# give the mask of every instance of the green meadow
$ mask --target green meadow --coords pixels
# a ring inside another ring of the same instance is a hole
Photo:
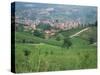
[[[91,45],[91,39],[89,42],[90,35],[95,38],[92,39],[96,40],[96,27],[90,27],[88,30],[81,33],[77,36],[70,38],[70,40],[72,43],[72,45],[68,48],[62,46],[63,42],[62,38],[60,41],[59,41],[54,38],[56,38],[55,36],[49,39],[45,39],[29,34],[31,33],[25,32],[15,32],[16,38],[15,37],[16,42],[15,47],[15,63],[16,71],[17,73],[34,72],[38,72],[53,71],[70,70],[81,69],[85,69],[96,68],[97,66],[97,46],[93,40]],[[74,34],[83,29],[77,29],[74,30],[76,31],[71,30],[65,31],[60,31],[59,33],[63,35],[63,37],[69,37],[69,36]]]

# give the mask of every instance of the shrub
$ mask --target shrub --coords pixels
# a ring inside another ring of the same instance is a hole
[[[30,52],[30,50],[26,49],[24,49],[24,54],[25,56],[29,56]]]
[[[95,37],[89,37],[88,41],[89,39],[89,44],[93,44],[95,41],[96,43],[96,41]]]
[[[72,41],[71,43],[70,38],[65,38],[63,44],[64,49],[65,47],[69,48],[72,44]]]
[[[38,30],[34,30],[34,33],[33,33],[35,36],[43,38],[44,37],[44,33],[42,31]]]
[[[37,28],[39,28],[43,30],[50,30],[52,28],[50,24],[46,23],[48,24],[40,23],[37,25]]]
[[[59,34],[56,36],[56,40],[59,41],[63,39],[65,37],[61,34]]]

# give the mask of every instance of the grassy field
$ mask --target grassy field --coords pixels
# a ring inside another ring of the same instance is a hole
[[[65,36],[70,36],[78,32],[83,29],[85,28],[81,27],[79,28],[73,28],[69,30],[60,31],[59,34],[60,32],[63,36],[67,37]],[[66,32],[67,32],[67,33],[66,34]]]
[[[75,37],[71,38],[72,44],[72,46],[68,49],[69,48],[65,48],[61,47],[62,41],[56,41],[55,39],[51,39],[47,40],[34,36],[31,35],[27,33],[16,32],[16,46],[15,44],[16,48],[15,53],[16,53],[15,56],[16,60],[15,58],[16,71],[17,73],[26,72],[34,72],[51,71],[68,70],[79,69],[83,69],[96,68],[97,66],[97,47],[90,44],[89,44],[87,40],[82,38],[82,34],[80,34],[80,36]],[[32,43],[19,43],[18,41],[24,40],[22,39],[31,40],[34,42]],[[84,31],[83,35],[85,33]],[[71,33],[72,35],[72,32]]]

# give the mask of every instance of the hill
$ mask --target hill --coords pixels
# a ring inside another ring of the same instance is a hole
[[[64,70],[81,69],[96,68],[97,66],[97,50],[96,46],[91,45],[87,39],[88,38],[90,37],[89,34],[95,35],[96,33],[96,27],[90,27],[88,31],[85,31],[80,34],[78,35],[80,36],[75,36],[70,39],[72,43],[72,46],[68,48],[63,48],[62,45],[63,41],[62,40],[60,41],[55,40],[55,37],[53,37],[49,39],[45,39],[38,37],[35,36],[27,32],[16,32],[16,46],[15,44],[16,49],[15,51],[16,59],[15,64],[16,62],[16,71],[17,73],[26,72],[33,72],[50,71]],[[64,37],[66,37],[72,35],[82,30],[83,29],[76,29],[75,31],[73,30],[64,31],[60,32],[59,33],[63,35],[64,33],[69,34],[66,36],[65,34]],[[96,39],[96,36],[92,36],[95,37]]]

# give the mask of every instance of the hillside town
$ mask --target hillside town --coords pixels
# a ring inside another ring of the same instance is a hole
[[[72,20],[68,21],[66,20],[65,22],[61,22],[57,20],[43,19],[37,19],[33,21],[34,20],[27,20],[29,19],[21,20],[20,20],[17,16],[15,20],[16,26],[17,29],[18,25],[23,24],[24,26],[24,31],[26,31],[30,30],[30,29],[34,31],[35,29],[36,31],[37,27],[40,23],[44,24],[48,24],[52,27],[56,29],[46,30],[43,32],[47,33],[56,32],[58,30],[68,30],[74,28],[76,28],[80,26],[80,21],[76,20]]]

